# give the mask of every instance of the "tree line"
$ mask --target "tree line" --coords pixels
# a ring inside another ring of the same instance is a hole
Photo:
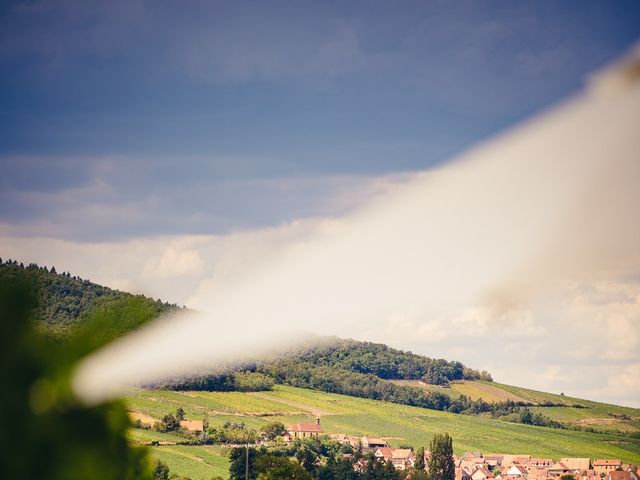
[[[391,380],[421,380],[427,383],[437,385],[447,385],[450,381],[459,380],[481,380],[492,381],[491,375],[485,371],[478,371],[465,366],[460,361],[450,361],[443,359],[435,359],[405,351],[392,348],[386,345],[369,342],[362,342],[349,339],[342,339],[335,337],[328,337],[318,341],[314,342],[310,348],[292,352],[286,355],[316,366],[327,366],[363,374],[371,374],[382,379]]]
[[[317,439],[297,440],[288,445],[281,445],[270,448],[265,447],[251,448],[234,448],[229,452],[230,466],[230,480],[244,480],[247,472],[250,480],[277,480],[281,479],[308,480],[454,480],[455,474],[452,439],[447,433],[435,435],[429,445],[429,461],[425,462],[425,449],[421,447],[414,451],[415,460],[413,466],[408,466],[403,470],[396,469],[391,462],[375,457],[372,452],[364,451],[360,445],[353,447],[347,444],[341,444],[325,437]]]
[[[140,295],[134,295],[109,288],[71,274],[67,272],[58,273],[54,265],[50,268],[32,263],[25,265],[14,260],[10,259],[3,261],[0,257],[0,279],[10,282],[22,281],[30,285],[38,297],[35,319],[42,328],[48,333],[67,333],[74,327],[83,323],[92,316],[93,310],[103,305],[114,304],[136,298],[150,310],[151,317],[155,318],[163,313],[178,308],[175,304],[169,304]]]

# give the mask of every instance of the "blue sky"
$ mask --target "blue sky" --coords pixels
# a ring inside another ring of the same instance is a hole
[[[585,75],[625,51],[640,34],[640,6],[635,2],[174,2],[9,1],[0,6],[0,130],[0,188],[0,222],[6,234],[50,236],[85,241],[124,239],[161,234],[216,233],[267,225],[307,216],[336,214],[353,206],[352,179],[365,179],[430,168],[480,140],[559,100],[582,85]],[[75,204],[76,213],[69,219],[69,206]]]

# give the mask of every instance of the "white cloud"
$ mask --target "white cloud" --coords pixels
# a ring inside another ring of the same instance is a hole
[[[204,267],[204,263],[198,251],[192,248],[187,247],[180,242],[176,242],[177,244],[165,248],[160,255],[151,258],[145,262],[143,269],[143,276],[148,277],[157,277],[163,279],[180,277],[186,275],[193,275],[202,272]]]

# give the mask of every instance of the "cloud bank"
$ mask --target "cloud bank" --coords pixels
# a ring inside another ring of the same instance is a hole
[[[502,346],[503,354],[529,358],[539,371],[533,378],[549,378],[559,386],[566,372],[573,376],[588,364],[589,355],[597,355],[597,369],[608,376],[606,394],[619,398],[637,394],[631,377],[637,365],[637,285],[629,279],[640,273],[640,224],[635,221],[640,200],[640,166],[637,161],[640,90],[631,68],[631,81],[612,89],[602,87],[627,77],[625,68],[600,77],[590,91],[540,118],[480,146],[442,168],[416,175],[406,184],[372,200],[353,213],[335,220],[323,229],[313,229],[262,261],[243,267],[223,279],[202,286],[189,301],[202,313],[177,322],[162,322],[120,341],[84,362],[76,378],[76,387],[86,398],[97,399],[118,392],[118,385],[185,371],[204,364],[260,351],[285,334],[301,331],[389,341],[398,336],[414,338],[414,332],[446,340],[446,324],[456,339],[477,332]],[[522,341],[532,341],[535,347],[522,352]],[[466,348],[486,348],[480,340]],[[551,347],[565,350],[560,354],[548,352]],[[184,343],[189,349],[169,348]]]

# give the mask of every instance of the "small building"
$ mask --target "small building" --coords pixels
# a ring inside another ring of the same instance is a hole
[[[455,471],[455,480],[472,480],[470,473],[466,470],[462,468],[456,466]]]
[[[512,465],[517,464],[524,466],[530,461],[531,457],[530,455],[518,455],[504,454],[501,466],[504,468],[510,468]]]
[[[377,448],[382,448],[389,447],[388,443],[384,438],[377,436],[362,436],[361,441],[362,447],[374,450]]]
[[[468,460],[483,461],[481,460],[475,460],[478,459],[482,459],[483,457],[482,453],[480,452],[465,452],[462,457],[463,460]]]
[[[514,464],[505,471],[507,472],[502,472],[502,476],[512,479],[526,477],[528,473],[524,466],[518,464]]]
[[[502,466],[504,455],[500,454],[488,454],[484,456],[484,463],[487,467],[491,471]]]
[[[342,434],[341,432],[336,434],[330,434],[329,437],[333,440],[338,442],[342,444],[347,444],[355,448],[360,442],[360,438],[352,435]]]
[[[320,424],[320,418],[316,418],[316,422],[312,423],[299,423],[287,426],[286,430],[292,440],[298,438],[302,439],[309,438],[313,438],[317,439],[324,431]]]
[[[639,480],[637,475],[631,471],[611,471],[606,475],[605,480]]]
[[[550,468],[549,466],[547,470],[550,476],[560,476],[568,473],[572,473],[577,470],[569,468],[564,462],[555,462]]]
[[[546,480],[548,477],[548,473],[547,468],[541,467],[531,467],[528,469],[527,480]]]
[[[567,466],[569,470],[579,472],[584,474],[590,470],[591,464],[590,458],[583,458],[569,457],[567,458],[561,458],[560,462]]]
[[[621,460],[617,459],[613,460],[614,459],[598,459],[594,461],[593,466],[594,471],[598,474],[606,474],[613,471],[620,469],[622,464]]]
[[[378,447],[374,453],[375,457],[385,462],[390,461],[397,470],[403,470],[414,465],[415,463],[415,458],[413,452],[409,449],[382,447]]]
[[[482,480],[493,479],[494,475],[485,467],[479,467],[475,469],[475,470],[471,475],[472,480]]]

